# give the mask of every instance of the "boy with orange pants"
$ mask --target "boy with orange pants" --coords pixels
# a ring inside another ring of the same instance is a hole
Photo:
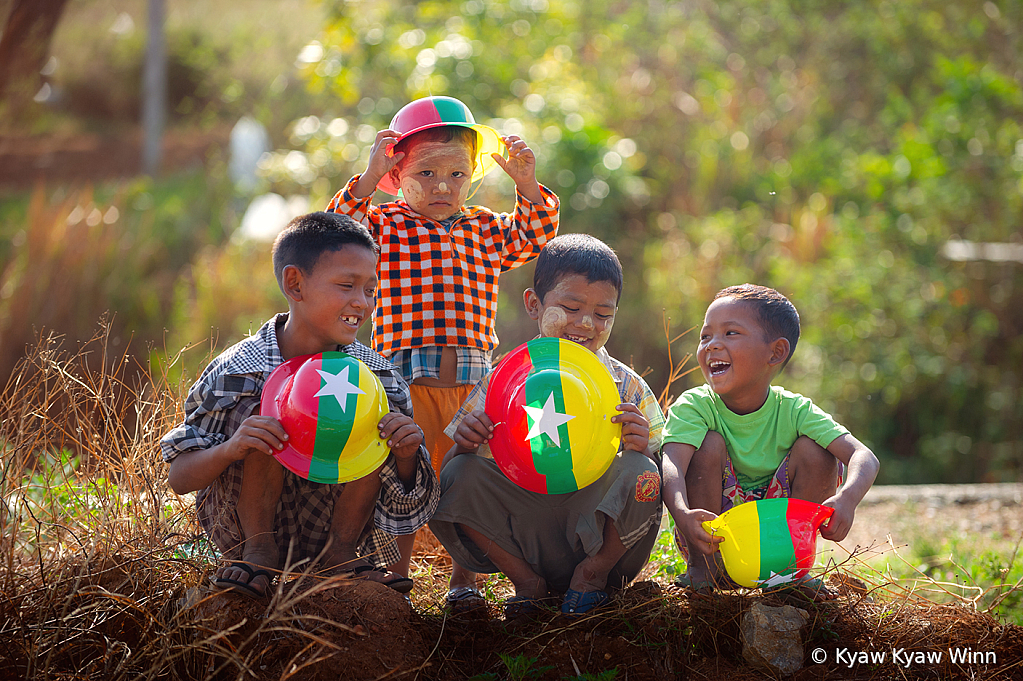
[[[477,124],[465,104],[451,97],[428,97],[411,102],[396,114],[389,128],[378,132],[365,173],[354,176],[332,200],[326,210],[346,214],[366,224],[380,248],[379,271],[380,292],[374,313],[372,347],[397,365],[411,388],[416,422],[422,429],[435,471],[453,442],[442,432],[477,382],[491,370],[491,353],[497,344],[495,328],[499,274],[532,261],[558,230],[559,199],[536,181],[534,153],[518,136],[501,137],[491,128]],[[482,206],[465,206],[472,184],[497,164],[516,182],[516,205],[513,213],[495,213]],[[486,603],[476,587],[476,576],[454,564],[447,602],[453,609],[470,609]],[[407,577],[414,536],[402,541],[402,560],[391,568]],[[369,200],[377,188],[400,198],[396,201],[373,206]],[[502,158],[501,149],[507,147],[509,159]]]

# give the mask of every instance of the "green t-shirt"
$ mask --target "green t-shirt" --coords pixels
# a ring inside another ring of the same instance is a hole
[[[700,447],[708,431],[715,431],[724,438],[740,486],[745,490],[752,490],[768,483],[798,437],[805,434],[826,449],[838,437],[849,432],[804,396],[773,385],[764,406],[752,413],[740,416],[729,410],[707,384],[684,392],[668,410],[663,440],[664,444],[673,442]]]

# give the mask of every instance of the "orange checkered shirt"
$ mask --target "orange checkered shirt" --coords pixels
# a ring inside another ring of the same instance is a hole
[[[386,358],[399,350],[430,346],[458,346],[492,350],[498,343],[495,327],[499,274],[533,261],[544,245],[557,234],[560,202],[555,194],[541,185],[544,204],[534,204],[517,193],[515,212],[497,214],[482,206],[464,207],[448,228],[412,210],[402,199],[372,207],[370,197],[359,199],[350,194],[360,176],[356,175],[330,202],[326,210],[348,215],[365,224],[380,247],[378,270],[380,284],[374,315],[372,346]]]

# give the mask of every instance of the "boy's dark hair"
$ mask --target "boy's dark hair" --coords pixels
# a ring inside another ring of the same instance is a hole
[[[616,302],[620,301],[623,285],[623,271],[619,259],[613,250],[603,242],[595,237],[585,234],[564,234],[556,237],[546,244],[537,258],[533,278],[533,288],[541,303],[549,291],[553,289],[564,276],[571,274],[576,274],[586,277],[589,283],[606,282],[612,284],[617,292]]]
[[[322,253],[336,251],[348,245],[354,245],[366,248],[374,253],[378,253],[377,245],[366,227],[349,216],[327,212],[315,212],[293,218],[275,239],[272,250],[274,273],[279,285],[283,284],[283,269],[291,264],[306,273],[311,272]]]
[[[474,169],[477,162],[478,146],[478,133],[473,129],[465,126],[447,125],[422,130],[404,138],[394,145],[393,153],[405,152],[406,156],[398,165],[399,170],[403,165],[411,148],[420,143],[429,142],[449,143],[455,141],[460,143],[468,150]]]
[[[782,294],[771,288],[747,283],[742,285],[728,287],[718,292],[713,300],[728,297],[745,302],[753,307],[765,338],[769,342],[781,337],[786,338],[790,344],[789,353],[782,365],[783,369],[794,353],[800,334],[799,315],[794,305]]]

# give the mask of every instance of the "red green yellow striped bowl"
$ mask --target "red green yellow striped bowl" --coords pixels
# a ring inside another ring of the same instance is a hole
[[[261,402],[261,414],[278,418],[290,438],[284,449],[274,455],[279,462],[297,475],[315,482],[332,484],[352,481],[365,476],[382,464],[389,452],[386,441],[379,437],[378,423],[389,410],[386,393],[379,379],[363,362],[343,352],[327,352],[291,359],[275,369],[265,382]]]
[[[790,498],[775,498],[748,502],[732,508],[711,521],[704,522],[703,526],[709,533],[725,537],[719,545],[728,575],[739,585],[751,588],[776,586],[802,578],[813,566],[816,556],[816,544],[819,526],[833,514],[833,509],[808,501]]]
[[[556,338],[540,338],[520,346],[508,354],[495,369],[491,377],[484,411],[496,425],[489,444],[496,463],[509,479],[525,489],[538,493],[559,494],[576,491],[594,482],[608,469],[619,447],[622,426],[611,422],[620,399],[614,380],[595,354],[573,342]]]

